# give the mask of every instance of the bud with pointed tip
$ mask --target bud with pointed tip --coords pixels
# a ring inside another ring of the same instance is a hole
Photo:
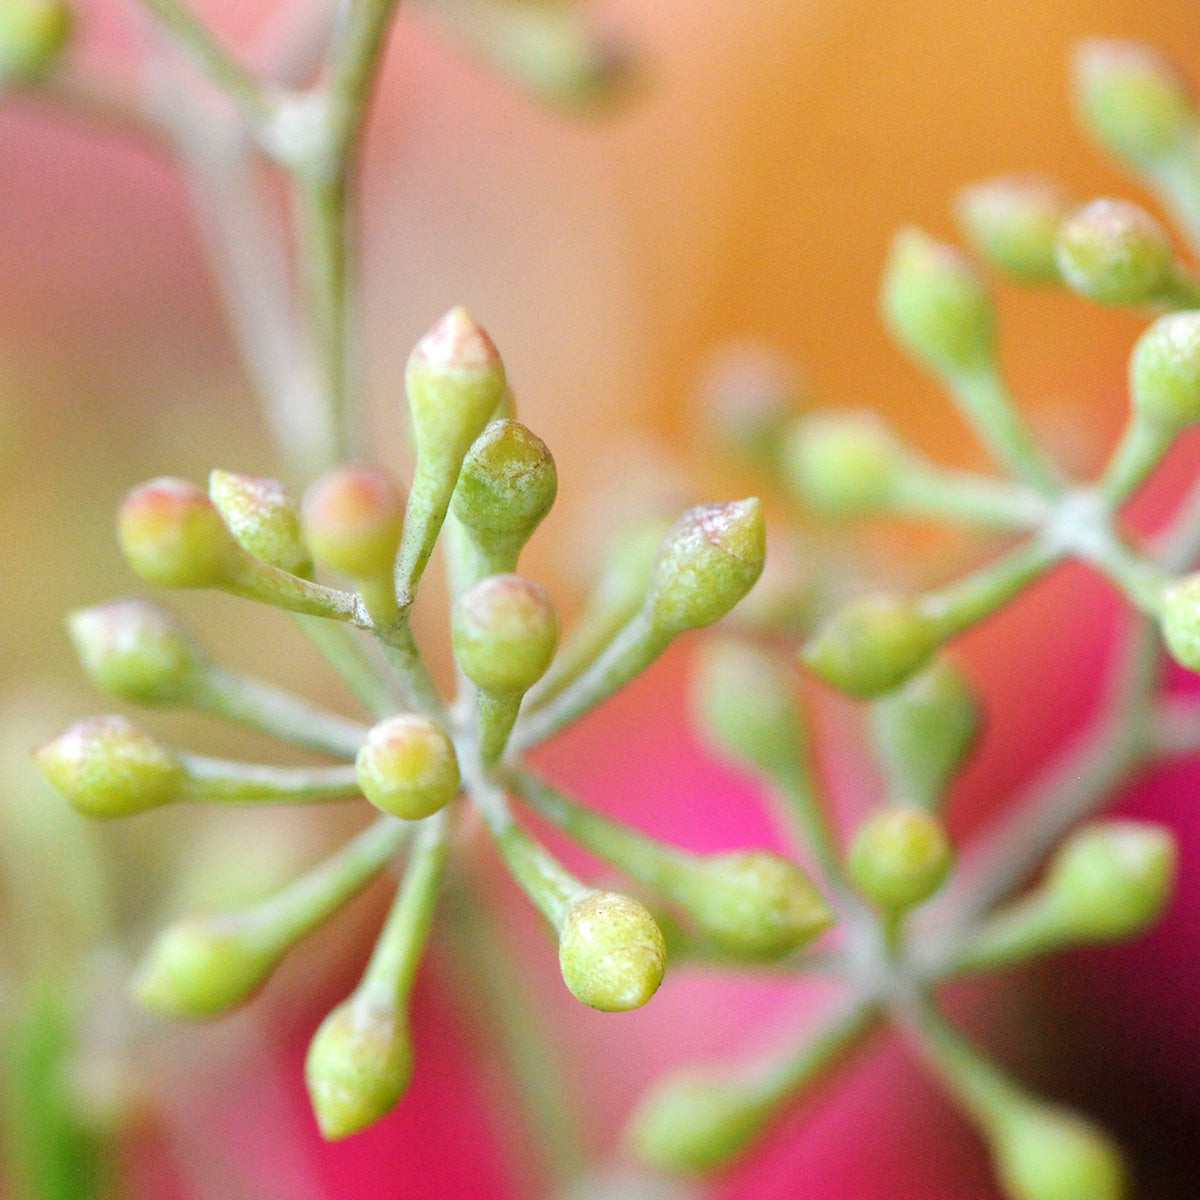
[[[1164,315],[1153,322],[1136,343],[1130,359],[1129,370],[1130,391],[1135,413],[1139,418],[1168,433],[1177,432],[1200,418],[1200,312],[1178,312]]]
[[[452,741],[442,728],[425,716],[405,713],[385,719],[373,727],[356,758],[356,775],[359,786],[368,800],[381,810],[406,820],[420,820],[438,811],[451,801],[459,791],[460,777],[458,762]]]
[[[315,559],[334,570],[356,579],[376,579],[390,576],[403,522],[404,499],[394,478],[384,468],[365,464],[350,464],[334,468],[320,477],[306,491],[301,505],[305,537]]]
[[[1074,206],[1065,191],[1053,181],[1037,178],[1007,177],[982,182],[968,187],[960,193],[956,207],[960,222],[974,250],[992,266],[1021,281],[1029,283],[1056,283],[1059,279],[1056,251],[1058,228]]]
[[[184,769],[168,751],[121,715],[90,717],[76,723],[36,752],[36,761],[47,779],[79,812],[96,817],[126,816],[166,804],[177,797],[184,782]]]
[[[644,1005],[658,988],[664,974],[666,950],[662,934],[648,910],[638,902],[618,893],[594,892],[573,904],[567,914],[559,934],[559,959],[564,982],[575,997],[588,1006],[606,1012],[627,1011]]]
[[[912,806],[898,806],[883,810],[868,818],[854,833],[847,859],[848,875],[859,892],[886,911],[903,912],[921,903],[933,895],[945,879],[953,860],[953,852],[944,827],[939,820],[925,809]]]
[[[478,582],[460,597],[452,613],[452,641],[456,659],[467,677],[485,692],[494,695],[522,694],[541,678],[553,657],[558,635],[557,615],[547,593],[537,584],[514,574],[489,576]]]
[[[209,495],[233,536],[242,548],[256,558],[289,573],[304,576],[311,570],[312,559],[301,532],[299,512],[294,501],[279,481],[271,478],[214,470],[209,478]]]
[[[14,82],[24,84],[37,82],[56,66],[63,53],[73,25],[73,9],[63,0],[4,0],[0,5],[0,83]]]
[[[1119,1149],[1101,1129],[1071,1110],[1049,1105],[1026,1103],[1005,1116],[988,1131],[997,1174],[1009,1200],[1123,1200],[1128,1194],[1125,1168]]]
[[[1137,304],[1151,301],[1170,283],[1175,256],[1169,238],[1158,222],[1139,206],[1122,200],[1098,199],[1077,210],[1064,221],[1058,233],[1056,257],[1063,281],[1074,291],[1097,301],[1114,304]]]
[[[783,467],[787,483],[798,500],[827,516],[849,516],[876,510],[890,498],[903,463],[903,451],[884,423],[871,412],[814,414],[797,421],[789,430],[783,453]]]

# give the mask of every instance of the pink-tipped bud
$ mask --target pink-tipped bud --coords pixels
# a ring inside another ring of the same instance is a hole
[[[306,575],[311,567],[311,556],[301,534],[299,513],[296,504],[279,481],[271,478],[214,470],[209,479],[209,495],[235,539],[249,554],[281,570],[298,575]]]
[[[356,759],[356,773],[359,786],[369,801],[383,811],[406,820],[419,820],[441,810],[458,792],[460,781],[459,767],[453,743],[441,727],[426,717],[415,714],[401,714],[382,721],[372,728]]]
[[[394,478],[382,468],[362,463],[335,467],[312,484],[305,494],[302,507],[305,536],[315,558],[323,564],[348,576],[365,579],[390,576],[403,525],[404,499]]]

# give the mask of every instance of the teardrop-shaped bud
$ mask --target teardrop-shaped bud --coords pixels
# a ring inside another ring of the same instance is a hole
[[[404,498],[393,476],[381,467],[365,464],[349,464],[334,468],[323,475],[306,490],[302,503],[304,534],[314,557],[329,568],[356,579],[376,579],[390,577],[403,523]]]
[[[1175,256],[1169,237],[1156,220],[1142,208],[1123,200],[1098,199],[1077,210],[1064,221],[1059,231],[1056,254],[1063,281],[1074,291],[1100,302],[1114,304],[1138,304],[1150,301],[1169,283]]]
[[[302,535],[298,507],[280,481],[271,478],[214,470],[209,477],[209,495],[238,544],[254,557],[291,574],[306,576],[313,565],[311,555]]]
[[[493,695],[519,694],[529,689],[547,671],[559,638],[557,616],[548,595],[539,585],[514,574],[488,576],[462,594],[452,613],[452,639],[455,656],[464,673],[483,691]]]
[[[1101,1129],[1071,1110],[1048,1105],[1022,1105],[988,1132],[997,1173],[1009,1200],[1109,1200],[1123,1200],[1128,1195],[1125,1166],[1119,1149]]]
[[[1164,315],[1153,322],[1136,343],[1130,359],[1129,376],[1131,397],[1136,414],[1158,429],[1173,433],[1200,419],[1200,312],[1178,312]]]
[[[559,958],[564,982],[575,997],[590,1007],[607,1012],[627,1011],[641,1006],[651,998],[663,979],[666,951],[663,935],[648,910],[635,900],[617,893],[591,893],[571,906],[560,931]]]
[[[1066,192],[1054,181],[1027,177],[1004,177],[972,185],[960,193],[956,207],[961,224],[974,250],[993,267],[1018,280],[1028,283],[1054,283],[1059,281],[1056,248],[1059,226],[1074,206]]]
[[[872,413],[817,413],[801,419],[790,428],[783,453],[783,467],[789,488],[800,502],[827,516],[842,517],[871,512],[885,504],[893,492],[898,474],[903,469],[903,450],[884,423]]]

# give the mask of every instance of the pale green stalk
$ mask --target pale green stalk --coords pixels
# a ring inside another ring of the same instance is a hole
[[[1044,498],[1035,492],[1009,483],[973,473],[943,470],[923,463],[914,463],[899,473],[884,506],[885,510],[913,517],[934,517],[1000,531],[1020,532],[1036,529],[1044,523],[1050,511]]]
[[[1174,435],[1141,419],[1136,412],[1131,418],[1114,453],[1105,470],[1099,485],[1100,491],[1109,506],[1115,508],[1135,492],[1159,463],[1174,439]]]
[[[176,751],[175,757],[185,772],[184,790],[187,798],[215,802],[246,803],[303,803],[350,798],[360,794],[353,765],[329,767],[297,768],[244,763]]]

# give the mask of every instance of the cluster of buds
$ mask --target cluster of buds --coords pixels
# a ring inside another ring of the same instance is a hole
[[[379,811],[373,823],[315,868],[248,910],[187,918],[159,935],[135,975],[134,994],[149,1009],[195,1019],[221,1014],[252,996],[287,952],[409,847],[401,884],[362,981],[316,1031],[307,1063],[308,1085],[320,1126],[328,1137],[343,1137],[374,1121],[397,1102],[412,1069],[406,1004],[430,929],[455,817],[472,809],[482,820],[508,869],[557,933],[563,980],[579,1001],[603,1011],[623,1011],[645,1004],[662,980],[668,948],[659,924],[640,899],[587,885],[573,876],[516,820],[513,800],[536,810],[668,904],[694,939],[730,958],[758,960],[791,955],[826,929],[832,914],[805,873],[786,860],[757,850],[700,856],[662,845],[573,801],[524,765],[523,753],[600,702],[652,662],[675,637],[724,617],[755,582],[764,564],[764,530],[755,499],[690,508],[646,549],[620,554],[560,652],[556,611],[544,588],[517,573],[519,555],[556,497],[555,464],[543,441],[516,420],[503,366],[488,336],[463,309],[454,309],[419,342],[406,369],[416,467],[408,493],[378,465],[340,465],[315,481],[296,505],[278,481],[215,471],[207,492],[178,479],[157,479],[133,489],[120,508],[117,533],[126,559],[143,580],[170,587],[219,589],[291,612],[359,697],[376,723],[354,722],[219,665],[173,615],[143,600],[123,600],[73,614],[69,625],[81,662],[96,686],[121,700],[144,706],[180,705],[214,714],[336,760],[326,767],[280,767],[216,759],[165,746],[121,714],[84,719],[36,752],[43,773],[78,810],[100,818],[134,814],[181,799],[235,803],[307,803],[362,795]],[[410,613],[438,538],[444,543],[452,593],[451,638],[460,683],[453,701],[443,700],[426,669],[410,627]]]

